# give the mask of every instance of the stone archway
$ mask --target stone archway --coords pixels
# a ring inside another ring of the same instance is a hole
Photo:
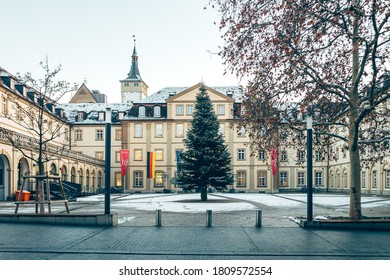
[[[8,200],[7,199],[7,198],[10,194],[10,166],[8,158],[4,155],[0,153],[0,201]]]
[[[28,162],[25,158],[21,158],[19,161],[18,166],[18,181],[17,186],[18,184],[18,189],[20,189],[22,182],[22,176],[26,176],[30,175],[30,168]],[[26,185],[24,186],[24,190],[30,190],[30,180],[26,180]]]

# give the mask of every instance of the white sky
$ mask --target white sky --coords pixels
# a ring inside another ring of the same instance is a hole
[[[126,78],[130,69],[133,46],[132,35],[136,35],[139,60],[139,69],[142,77],[149,87],[149,95],[165,87],[178,86],[189,87],[203,80],[208,86],[234,86],[240,84],[234,75],[222,75],[225,68],[220,57],[211,55],[209,51],[216,53],[223,44],[218,26],[219,18],[217,12],[210,7],[205,10],[208,0],[111,0],[33,0],[0,0],[1,41],[0,50],[0,66],[13,74],[31,72],[35,78],[42,77],[39,62],[47,56],[52,67],[62,64],[64,70],[59,74],[60,79],[81,84],[86,78],[88,88],[99,90],[107,95],[109,103],[120,102],[120,80]],[[70,99],[70,95],[61,101],[66,102]]]

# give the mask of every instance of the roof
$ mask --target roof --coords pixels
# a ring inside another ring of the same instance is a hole
[[[150,104],[157,103],[161,104],[166,103],[166,99],[170,98],[169,97],[180,93],[187,89],[189,87],[166,87],[151,95],[145,98],[138,102],[133,103]],[[233,100],[234,98],[236,103],[240,103],[242,101],[242,97],[243,93],[241,88],[237,86],[211,86],[213,89],[225,95],[232,95]]]
[[[63,109],[66,118],[68,122],[73,123],[105,123],[105,120],[98,120],[98,112],[105,112],[107,108],[111,108],[111,112],[123,112],[127,111],[131,108],[131,104],[113,103],[74,103],[72,104],[58,104],[59,108]],[[84,112],[86,115],[83,121],[77,122],[77,116],[78,112]]]

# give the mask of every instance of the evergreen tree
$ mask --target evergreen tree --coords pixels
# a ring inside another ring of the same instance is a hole
[[[207,200],[207,191],[209,187],[214,188],[219,191],[227,189],[227,185],[233,184],[233,177],[231,169],[231,157],[222,135],[219,130],[220,124],[214,111],[208,94],[204,85],[202,85],[196,99],[195,109],[192,122],[192,127],[188,130],[186,138],[183,141],[186,148],[181,157],[181,171],[178,178],[178,184],[185,190],[200,190],[202,202]]]

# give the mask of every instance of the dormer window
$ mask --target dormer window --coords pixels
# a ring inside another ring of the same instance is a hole
[[[104,121],[105,119],[105,112],[99,112],[98,115],[98,120],[100,121]]]
[[[140,106],[138,110],[139,110],[138,113],[139,117],[145,117],[146,111],[144,106]]]
[[[78,121],[83,121],[84,119],[84,112],[79,112],[77,113]]]
[[[153,113],[154,117],[161,117],[161,107],[159,106],[155,106],[154,109],[154,115]]]

